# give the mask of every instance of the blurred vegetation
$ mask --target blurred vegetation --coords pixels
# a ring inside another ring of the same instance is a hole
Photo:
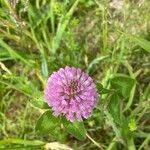
[[[98,149],[117,150],[144,150],[150,149],[150,58],[150,29],[150,0],[129,0],[125,1],[121,0],[30,0],[0,0],[0,149],[45,149],[43,145],[56,141],[69,145],[72,149],[79,150],[94,150]],[[92,117],[84,122],[88,134],[86,140],[80,141],[68,134],[60,127],[46,134],[40,134],[35,130],[35,126],[38,119],[43,110],[37,108],[29,102],[42,97],[43,90],[47,79],[50,74],[58,69],[67,66],[72,66],[79,67],[90,74],[96,83],[100,83],[98,87],[101,95],[99,104],[93,113]],[[111,92],[111,89],[118,90],[119,95]],[[103,84],[103,92],[101,90]]]

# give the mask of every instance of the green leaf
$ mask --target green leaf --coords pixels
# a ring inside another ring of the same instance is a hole
[[[84,140],[86,137],[86,132],[83,122],[73,121],[75,122],[70,122],[65,119],[63,119],[63,124],[67,131],[67,132],[71,134],[75,137],[80,140]]]
[[[13,89],[18,91],[29,97],[31,97],[31,95],[27,92],[22,89],[21,86],[17,86],[20,84],[16,85],[18,84],[11,84],[10,82],[3,80],[0,79],[0,83],[4,84],[8,86]]]
[[[121,112],[120,114],[121,110],[120,103],[120,99],[118,95],[115,93],[110,96],[110,101],[109,106],[110,112],[114,119],[114,121],[120,124]]]
[[[149,83],[145,90],[143,97],[145,99],[149,99],[150,97],[150,83]]]
[[[46,79],[48,76],[48,67],[47,62],[45,58],[42,59],[42,63],[41,67],[42,73]]]
[[[45,109],[49,109],[50,108],[46,102],[45,101],[43,92],[39,91],[37,91],[33,94],[32,98],[33,97],[30,101],[30,103],[34,106],[38,108]]]
[[[32,105],[38,108],[45,109],[49,109],[50,108],[46,102],[45,103],[43,98],[39,98],[35,99],[37,98],[33,99],[29,102],[32,104]]]
[[[133,37],[133,38],[136,43],[137,44],[141,47],[148,52],[150,52],[150,41],[147,40],[143,38],[139,37]]]
[[[61,16],[63,17],[61,18],[57,28],[56,36],[55,36],[53,41],[52,44],[52,52],[55,53],[57,49],[58,49],[61,42],[61,40],[65,31],[66,28],[69,22],[69,21],[73,14],[80,0],[76,0],[70,9],[65,16]]]
[[[99,94],[104,94],[111,93],[115,90],[110,90],[102,87],[104,86],[100,83],[97,83],[96,86],[98,90]]]
[[[43,22],[47,20],[49,17],[50,19],[50,13],[51,15],[50,10],[50,5],[46,5],[42,6],[38,9],[34,7],[31,5],[29,5],[29,9],[28,13],[29,11],[28,15],[29,19],[29,23],[30,27],[32,27],[34,29],[38,26]]]
[[[9,54],[11,57],[11,58],[16,59],[18,59],[30,67],[32,66],[31,62],[28,60],[23,56],[22,56],[13,49],[7,44],[2,40],[0,38],[0,46],[1,46],[6,50],[7,50]]]
[[[60,125],[60,118],[53,116],[51,111],[49,110],[45,112],[42,114],[42,115],[39,119],[36,125],[35,129],[38,131],[40,132],[38,133],[47,133],[47,134],[51,132],[54,132],[52,131],[56,129],[55,128],[59,125]]]
[[[146,39],[140,37],[138,37],[134,35],[129,34],[122,32],[121,33],[125,34],[127,37],[131,38],[132,41],[134,41],[136,44],[143,48],[143,49],[146,50],[147,52],[150,52],[150,41],[146,40]],[[120,31],[119,31],[120,32]]]
[[[100,62],[110,57],[108,56],[110,55],[105,55],[107,56],[101,56],[94,59],[89,65],[87,71],[88,69],[88,72],[94,68],[92,67],[96,64],[100,64]]]
[[[135,80],[133,79],[129,76],[121,74],[117,74],[113,76],[110,80],[111,88],[117,90],[119,94],[123,96],[124,98],[128,98],[130,95],[130,93],[132,89],[135,84]]]
[[[45,142],[38,140],[31,140],[19,139],[10,138],[6,139],[0,140],[0,145],[11,144],[20,144],[26,146],[26,145],[33,146],[40,146],[45,145]]]

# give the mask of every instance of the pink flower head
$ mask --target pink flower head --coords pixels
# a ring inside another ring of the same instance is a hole
[[[55,72],[49,77],[45,91],[45,98],[49,106],[51,106],[55,116],[62,114],[66,116],[67,120],[73,121],[75,120],[82,121],[82,118],[86,118],[90,117],[92,111],[97,102],[98,96],[95,84],[94,84],[92,79],[88,74],[81,71],[81,69],[67,66],[63,69],[64,68],[60,68],[57,72]]]

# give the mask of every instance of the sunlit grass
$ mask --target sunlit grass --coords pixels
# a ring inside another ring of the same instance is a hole
[[[114,0],[110,2],[106,1],[90,0],[66,0],[62,1],[56,0],[38,0],[32,1],[24,0],[14,1],[0,0],[0,100],[0,149],[14,148],[21,147],[24,149],[30,149],[43,148],[43,144],[58,141],[78,150],[85,149],[96,149],[121,150],[148,149],[149,136],[150,128],[149,124],[150,88],[150,56],[149,54],[150,50],[149,21],[150,3],[148,0],[142,1],[118,1]],[[46,134],[40,134],[35,130],[36,122],[44,110],[35,107],[35,105],[42,108],[46,105],[39,101],[43,98],[43,92],[47,78],[51,73],[59,68],[68,65],[78,67],[87,72],[93,77],[95,83],[101,83],[106,90],[101,93],[100,101],[91,118],[85,121],[85,126],[88,133],[85,141],[79,141],[65,132],[62,127],[57,129],[50,133]],[[116,96],[111,93],[114,86],[114,81],[118,81],[120,88],[115,83],[115,90],[118,89],[122,98]],[[118,76],[118,74],[124,75],[123,81]],[[134,80],[134,84],[130,87],[131,80]],[[117,76],[117,80],[111,80]],[[128,86],[120,86],[120,84],[126,85]]]

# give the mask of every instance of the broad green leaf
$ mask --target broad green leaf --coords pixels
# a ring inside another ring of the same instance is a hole
[[[35,98],[30,100],[30,103],[34,106],[38,108],[45,109],[49,109],[50,108],[46,102],[44,100],[43,96],[39,96],[41,97],[35,97]]]
[[[128,139],[131,135],[132,136],[130,129],[128,125],[129,125],[130,117],[131,116],[126,116],[122,115],[121,125],[122,123],[121,128],[121,133],[123,137]]]
[[[115,122],[120,123],[121,119],[120,121],[121,117],[121,112],[120,101],[121,103],[119,96],[118,97],[117,93],[115,93],[110,96],[110,101],[109,106],[110,112],[113,117]]]
[[[97,83],[96,86],[99,92],[103,90],[103,85],[101,83]]]
[[[102,84],[101,83],[97,83],[96,86],[97,88],[99,93],[102,94],[112,93],[114,90],[111,90],[104,88]]]
[[[54,132],[52,131],[56,129],[55,128],[59,125],[60,125],[60,118],[53,116],[51,111],[49,110],[45,112],[44,112],[40,118],[39,119],[36,125],[35,129],[41,133],[47,133],[47,134],[51,132]]]
[[[39,92],[41,91],[37,92],[39,91],[35,92],[33,95],[33,99],[30,100],[30,102],[33,106],[43,109],[49,109],[50,108],[47,103],[46,103],[44,99],[44,95],[43,92]]]
[[[148,52],[150,52],[150,41],[147,40],[143,38],[139,37],[133,37],[133,38],[136,43],[137,44],[141,47]]]
[[[128,98],[132,89],[135,84],[135,80],[133,79],[129,76],[121,74],[117,74],[113,76],[110,80],[111,88],[117,90],[119,94],[123,96],[124,98]]]
[[[117,138],[119,139],[121,137],[121,133],[120,128],[117,127],[115,121],[114,123],[114,119],[112,115],[111,116],[111,112],[110,114],[107,110],[104,110],[104,112],[106,116],[107,120],[108,118],[109,123],[112,127],[113,130],[116,135]]]
[[[73,135],[75,137],[80,140],[84,140],[86,137],[86,132],[83,122],[79,122],[75,121],[74,122],[70,122],[65,119],[63,119],[63,123],[65,128],[66,128],[66,131]]]

